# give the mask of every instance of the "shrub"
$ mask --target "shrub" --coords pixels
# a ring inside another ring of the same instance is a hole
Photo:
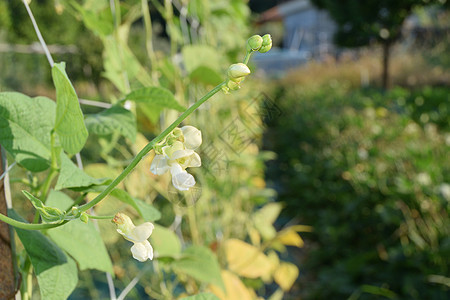
[[[280,201],[286,202],[285,215],[299,217],[302,224],[314,226],[314,231],[305,243],[309,245],[301,278],[301,288],[306,299],[371,299],[383,296],[393,299],[444,299],[448,292],[448,258],[450,253],[449,224],[448,218],[450,195],[448,155],[449,151],[448,118],[448,88],[438,89],[425,88],[414,92],[398,89],[386,94],[376,91],[348,91],[340,86],[324,85],[316,90],[308,90],[293,86],[280,88],[277,99],[283,114],[271,124],[265,139],[266,147],[278,153],[278,158],[269,164],[267,172],[268,181],[278,190]]]

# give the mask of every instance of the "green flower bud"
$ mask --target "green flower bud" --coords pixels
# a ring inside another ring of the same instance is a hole
[[[245,76],[249,75],[251,73],[249,68],[245,64],[241,63],[236,63],[238,64],[232,64],[228,69],[228,75],[229,79],[235,82],[239,82],[243,80]]]
[[[71,211],[73,216],[75,217],[79,217],[81,212],[80,211],[78,208],[79,207],[72,207]]]
[[[248,39],[246,49],[247,47],[247,52],[256,51],[258,51],[261,47],[263,43],[263,38],[259,35],[254,35]]]
[[[134,229],[135,227],[133,223],[130,218],[126,215],[121,213],[117,213],[112,220],[112,222],[116,224],[118,229],[119,229],[123,232],[127,233]]]
[[[260,53],[264,53],[269,51],[272,47],[272,39],[270,34],[267,34],[262,37],[263,40],[261,48],[259,50]]]
[[[80,220],[85,223],[87,224],[89,220],[89,218],[87,214],[83,212],[80,217]]]

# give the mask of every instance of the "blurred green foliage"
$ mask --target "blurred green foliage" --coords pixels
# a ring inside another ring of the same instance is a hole
[[[303,275],[300,288],[305,299],[380,299],[380,297],[394,299],[445,299],[449,292],[448,281],[450,246],[449,232],[450,168],[448,157],[450,146],[448,128],[449,124],[450,88],[425,87],[412,91],[398,88],[386,93],[375,90],[348,90],[343,85],[335,84],[324,84],[315,90],[293,85],[282,85],[277,90],[276,101],[284,113],[270,124],[265,143],[267,148],[278,153],[277,159],[268,164],[267,181],[277,189],[280,201],[286,202],[285,214],[297,218],[304,224],[313,226],[314,230],[306,242],[311,247],[304,258]]]
[[[311,230],[306,226],[290,226],[278,231],[273,227],[283,205],[274,202],[274,191],[266,187],[264,177],[264,161],[274,156],[259,149],[264,127],[257,112],[261,101],[259,86],[249,78],[239,92],[227,94],[220,92],[187,118],[182,125],[194,125],[202,131],[203,144],[198,148],[203,167],[192,170],[198,184],[185,193],[174,189],[169,175],[156,176],[149,172],[154,153],[145,156],[134,170],[94,210],[99,215],[113,215],[119,211],[129,214],[138,225],[144,221],[155,222],[155,229],[150,239],[155,251],[154,261],[141,264],[130,258],[130,243],[120,237],[111,222],[97,221],[101,236],[113,264],[107,267],[92,263],[102,261],[79,240],[90,234],[71,234],[72,239],[65,239],[68,226],[46,233],[54,242],[77,261],[79,268],[71,268],[71,274],[80,274],[80,282],[73,281],[69,291],[71,299],[108,299],[105,275],[91,269],[114,272],[114,287],[123,291],[128,283],[139,282],[126,299],[173,299],[210,291],[223,300],[254,300],[259,295],[267,299],[272,294],[279,298],[291,289],[299,273],[296,265],[280,259],[287,246],[302,247],[303,241],[298,233]],[[119,1],[96,0],[55,2],[34,0],[30,5],[47,44],[75,44],[78,52],[52,56],[56,61],[67,60],[67,74],[74,84],[69,89],[72,112],[79,109],[73,88],[82,99],[87,92],[106,106],[113,105],[108,109],[93,108],[83,104],[84,120],[65,128],[77,134],[85,124],[89,134],[86,145],[81,151],[83,170],[77,168],[69,158],[61,156],[57,184],[39,185],[44,174],[27,173],[18,167],[11,172],[14,206],[24,216],[32,213],[19,192],[21,184],[28,184],[32,194],[46,198],[38,187],[47,185],[51,195],[56,195],[52,189],[64,191],[67,199],[91,200],[98,194],[100,186],[117,176],[149,141],[175,120],[180,113],[225,79],[228,66],[242,60],[245,55],[245,42],[249,35],[248,25],[249,11],[246,0],[140,1],[135,0]],[[8,53],[0,57],[0,63],[6,66],[2,79],[8,89],[31,90],[35,93],[53,94],[54,88],[47,83],[50,79],[48,63],[43,55]],[[8,3],[7,10],[1,12],[8,27],[6,36],[8,43],[35,43],[37,39],[22,2]],[[84,143],[84,136],[76,146],[61,143],[67,153],[77,152]],[[22,278],[31,278],[31,269],[21,263]],[[65,287],[56,285],[48,290],[55,299],[64,298],[54,292]],[[39,289],[44,290],[52,280],[41,281]],[[19,139],[20,135],[9,134],[6,138]],[[3,107],[14,106],[8,98]],[[94,80],[93,70],[97,70],[98,80]],[[38,289],[34,288],[33,298],[38,296]],[[102,258],[110,260],[105,250]],[[35,113],[36,118],[42,118],[43,114]],[[27,240],[23,239],[23,246],[27,248]],[[29,183],[21,179],[29,176]],[[21,288],[28,293],[27,285]]]

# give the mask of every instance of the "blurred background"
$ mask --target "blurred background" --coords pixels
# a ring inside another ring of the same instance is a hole
[[[170,179],[151,176],[147,160],[124,182],[124,187],[131,195],[155,206],[163,214],[158,224],[173,229],[182,244],[204,244],[216,253],[223,270],[224,281],[238,279],[240,292],[226,299],[448,299],[450,295],[450,224],[448,214],[450,210],[450,23],[449,2],[445,0],[293,0],[289,1],[263,0],[204,0],[98,1],[32,0],[30,6],[55,61],[66,61],[68,74],[80,99],[114,103],[131,90],[144,86],[157,85],[171,90],[182,105],[189,105],[222,80],[228,65],[243,60],[246,39],[253,34],[272,34],[274,48],[266,54],[256,53],[249,62],[252,73],[239,91],[216,97],[189,118],[187,123],[203,131],[202,159],[204,167],[194,172],[200,187],[193,195],[181,197],[170,188]],[[22,1],[0,1],[0,91],[18,91],[34,97],[40,95],[56,99],[49,66]],[[91,136],[82,153],[86,171],[97,178],[117,174],[142,147],[174,118],[174,114],[139,106],[135,108],[139,133],[135,144],[118,137]],[[139,270],[141,279],[128,299],[173,299],[185,293],[178,282],[189,281],[165,266],[145,268],[129,260],[128,249],[110,224],[99,225],[114,263],[115,287],[122,290]],[[229,257],[235,255],[224,242],[236,238],[260,249],[266,259],[252,266],[252,272],[233,269]],[[108,289],[104,275],[100,271],[86,270],[80,273],[80,284],[71,299],[108,299]],[[98,213],[108,214],[123,208],[122,203],[111,197],[98,207]],[[83,113],[98,113],[102,109],[82,101]],[[12,176],[26,176],[25,171],[15,170]],[[270,263],[268,274],[258,268]],[[21,185],[13,183],[13,191],[20,192]]]

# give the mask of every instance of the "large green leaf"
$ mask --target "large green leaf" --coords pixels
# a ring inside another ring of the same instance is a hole
[[[130,86],[138,80],[142,86],[149,86],[152,82],[151,78],[145,69],[140,63],[127,44],[125,35],[121,37],[109,36],[103,38],[104,48],[104,65],[105,71],[102,75],[110,80],[123,94],[129,93]],[[119,31],[123,33],[127,32],[126,27],[129,25],[123,24],[119,27]]]
[[[95,269],[113,274],[112,264],[106,248],[99,233],[95,228],[92,222],[86,224],[78,220],[73,220],[62,226],[48,230],[48,234],[54,242],[72,256],[78,263],[80,270],[91,269]],[[73,203],[72,199],[62,192],[55,191],[51,191],[46,202],[47,205],[58,208],[62,210],[66,209]]]
[[[206,247],[200,246],[192,246],[184,250],[181,258],[173,262],[172,266],[175,270],[180,271],[193,277],[202,282],[214,284],[221,287],[224,291],[225,289],[221,276],[220,267],[216,257],[212,251]]]
[[[151,244],[159,257],[165,257],[165,256],[177,258],[181,253],[181,244],[179,239],[175,233],[171,230],[156,224],[155,223],[155,227],[151,236],[150,237]]]
[[[90,188],[90,187],[104,184],[109,179],[97,179],[90,176],[76,166],[67,156],[67,155],[61,152],[61,163],[60,172],[55,188],[56,190],[60,190],[65,188],[69,188],[73,189],[78,190],[85,188]]]
[[[110,195],[123,202],[133,207],[143,218],[146,221],[152,222],[157,220],[161,218],[161,213],[157,209],[141,200],[131,197],[126,191],[117,188],[111,191]]]
[[[220,84],[223,80],[222,76],[216,71],[213,69],[209,67],[205,66],[199,66],[191,72],[189,76],[193,82],[197,82],[202,83],[206,85],[212,85],[214,86]]]
[[[145,87],[133,91],[127,95],[125,99],[134,101],[140,104],[146,105],[150,108],[159,109],[166,108],[173,109],[184,112],[185,108],[179,104],[176,100],[174,96],[169,90],[159,87]]]
[[[31,98],[25,95],[14,92],[4,92],[0,94],[0,143],[14,158],[18,163],[27,169],[34,172],[43,171],[49,167],[51,154],[50,133],[54,125],[56,104],[48,98],[42,97]]]
[[[119,132],[121,134],[125,137],[129,139],[134,143],[136,139],[137,130],[136,129],[136,118],[132,112],[118,105],[115,105],[110,108],[103,111],[97,114],[87,115],[85,122],[86,126],[90,132],[101,136],[104,135],[109,135],[115,132]]]
[[[186,70],[190,73],[196,69],[201,66],[205,66],[217,71],[219,71],[222,65],[222,58],[220,54],[217,49],[207,45],[188,45],[182,48],[182,53],[183,59]]]
[[[65,71],[65,62],[60,63],[55,63],[52,69],[52,74],[53,80],[56,90],[57,104],[56,109],[55,132],[58,134],[61,145],[66,152],[70,154],[76,154],[81,150],[85,143],[88,136],[88,132],[85,126],[84,121],[83,114],[80,108],[77,95]]]
[[[109,7],[103,10],[96,11],[92,9],[93,10],[88,10],[74,1],[69,2],[80,12],[83,21],[86,27],[93,31],[96,34],[101,37],[109,35],[113,32],[114,26],[111,14]],[[103,1],[96,1],[97,3],[101,3]]]
[[[179,300],[219,300],[219,298],[213,294],[211,293],[200,293],[202,294],[192,295],[194,296],[184,297]]]
[[[52,300],[56,300],[67,299],[77,285],[78,279],[77,269],[75,261],[64,253],[57,245],[40,232],[38,231],[15,228],[16,232],[24,247],[30,259],[36,275],[40,290],[41,299]],[[13,218],[23,222],[24,220],[12,210],[8,214]]]

